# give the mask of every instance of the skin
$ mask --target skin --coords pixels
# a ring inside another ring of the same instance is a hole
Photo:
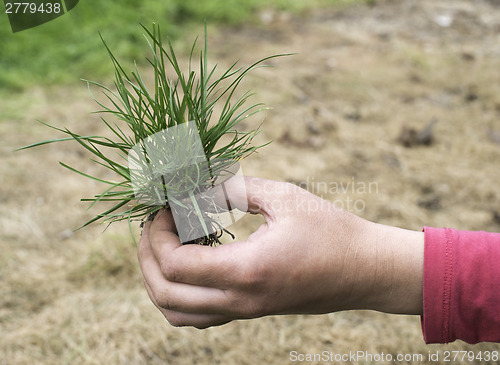
[[[236,319],[247,319],[280,314],[321,314],[345,310],[366,309],[398,314],[422,314],[422,293],[424,233],[373,223],[337,208],[330,203],[294,185],[256,178],[244,177],[244,184],[236,178],[229,179],[225,186],[233,207],[247,208],[250,213],[263,215],[266,222],[245,240],[216,247],[180,244],[171,213],[163,209],[153,222],[146,223],[138,249],[138,256],[146,288],[152,301],[172,326],[193,326],[199,328],[221,325]]]

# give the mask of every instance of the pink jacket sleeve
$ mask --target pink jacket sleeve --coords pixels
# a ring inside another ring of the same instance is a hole
[[[500,234],[496,233],[462,231],[424,227],[425,240],[424,257],[423,301],[422,327],[425,343],[448,343],[459,339],[469,343],[475,343],[484,341],[493,342],[500,342]]]

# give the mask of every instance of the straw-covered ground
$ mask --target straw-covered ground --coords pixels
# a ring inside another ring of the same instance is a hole
[[[271,109],[267,111],[259,141],[274,140],[272,144],[242,163],[245,174],[294,182],[367,219],[420,231],[423,225],[454,227],[460,229],[500,231],[500,37],[500,5],[495,0],[413,1],[383,1],[337,10],[314,12],[302,17],[268,11],[260,14],[261,25],[224,29],[210,34],[211,60],[226,65],[240,57],[242,65],[274,53],[295,52],[299,54],[274,61],[275,68],[258,70],[246,82]],[[365,351],[369,354],[422,354],[426,360],[429,353],[439,352],[442,364],[445,350],[500,350],[497,344],[468,345],[459,342],[446,346],[424,345],[419,318],[359,311],[317,316],[284,316],[237,322],[204,331],[170,327],[146,296],[136,258],[136,252],[126,224],[118,224],[106,229],[98,224],[75,233],[71,232],[97,211],[87,212],[79,199],[101,192],[102,187],[57,165],[58,160],[92,173],[103,173],[75,143],[52,145],[35,150],[12,152],[16,147],[58,135],[35,122],[36,118],[89,135],[102,131],[92,100],[84,84],[77,88],[34,88],[22,94],[3,95],[0,128],[1,139],[0,232],[0,364],[289,364],[291,351],[302,353]],[[259,219],[246,217],[233,230],[242,238],[259,225]],[[391,363],[424,363],[417,357],[412,360]],[[261,123],[258,119],[246,124],[249,129]],[[433,128],[424,129],[434,120]]]

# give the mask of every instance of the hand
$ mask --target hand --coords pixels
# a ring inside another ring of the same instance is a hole
[[[277,314],[316,314],[353,309],[371,309],[393,313],[422,314],[423,233],[410,231],[369,222],[336,207],[332,204],[294,185],[255,178],[245,178],[245,184],[239,183],[236,176],[226,183],[226,190],[231,198],[245,196],[245,185],[249,212],[263,215],[267,221],[245,241],[214,247],[181,244],[176,234],[174,222],[170,212],[162,209],[153,222],[145,224],[138,251],[138,256],[148,294],[153,302],[172,325],[202,328],[223,324],[236,319],[245,319]]]

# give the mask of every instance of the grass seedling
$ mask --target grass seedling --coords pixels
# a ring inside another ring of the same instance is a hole
[[[261,103],[249,104],[248,100],[253,94],[247,91],[237,97],[237,90],[245,76],[254,69],[264,66],[264,61],[284,55],[275,55],[261,59],[246,67],[238,67],[236,62],[224,71],[218,73],[217,64],[209,69],[207,54],[208,50],[206,26],[203,47],[199,55],[199,64],[196,71],[193,67],[196,49],[196,40],[191,49],[187,72],[183,70],[170,41],[163,42],[159,26],[153,25],[151,31],[143,26],[146,39],[152,54],[148,62],[154,74],[153,86],[147,86],[137,66],[130,72],[126,72],[103,39],[104,44],[114,66],[115,73],[114,90],[97,82],[87,81],[89,88],[96,87],[105,95],[106,103],[94,99],[102,109],[95,113],[102,113],[101,120],[111,132],[112,137],[80,135],[69,130],[42,123],[68,136],[61,138],[31,144],[20,149],[30,148],[50,143],[73,140],[94,156],[92,161],[115,173],[117,180],[105,180],[85,173],[62,162],[62,166],[74,172],[102,183],[107,187],[102,193],[82,200],[91,203],[91,207],[100,202],[106,202],[112,205],[84,224],[80,229],[96,221],[110,223],[127,219],[130,228],[132,220],[144,220],[153,217],[161,208],[170,208],[185,215],[187,224],[204,229],[197,239],[185,243],[212,245],[220,243],[219,238],[225,229],[217,226],[217,233],[213,233],[215,221],[207,219],[194,195],[211,188],[217,183],[217,179],[231,169],[233,165],[261,147],[250,144],[259,130],[243,132],[236,130],[236,126],[244,120],[265,108]],[[168,147],[165,151],[176,154],[175,162],[177,166],[168,166],[172,159],[153,156],[147,145],[157,133],[176,127],[194,125],[201,142],[202,151],[186,152],[186,141],[193,132],[185,128],[183,139],[171,138],[163,141]],[[141,169],[151,169],[141,183],[150,194],[145,199],[138,199],[133,175],[138,171],[130,168],[130,156],[135,147],[143,155],[135,158],[146,163]],[[190,210],[183,202],[182,197],[186,197],[192,204]],[[200,169],[199,158],[206,161],[207,167]],[[184,152],[178,153],[177,147],[184,148]],[[108,115],[116,120],[110,122]],[[215,114],[216,105],[220,113]],[[156,194],[158,199],[151,199]]]

